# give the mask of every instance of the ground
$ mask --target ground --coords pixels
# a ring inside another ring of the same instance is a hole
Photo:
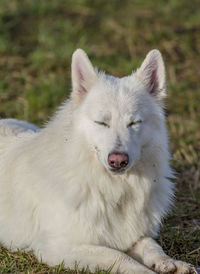
[[[121,76],[129,74],[138,67],[148,51],[156,47],[162,52],[167,68],[168,84],[167,117],[171,149],[173,157],[172,164],[176,172],[177,177],[175,181],[177,186],[175,206],[170,216],[164,221],[160,236],[158,240],[170,256],[189,262],[196,265],[200,265],[200,130],[200,90],[199,86],[200,72],[199,68],[200,60],[200,25],[199,21],[200,9],[199,0],[169,0],[165,1],[143,0],[100,0],[70,0],[66,1],[48,0],[39,1],[35,0],[1,0],[0,7],[0,118],[12,117],[29,121],[41,126],[46,121],[56,108],[68,95],[71,89],[70,76],[70,65],[72,52],[79,47],[86,51],[95,65],[115,76]],[[0,252],[0,273],[66,273],[61,265],[56,268],[49,268],[45,265],[38,263],[32,254],[20,251],[13,254],[1,247]]]

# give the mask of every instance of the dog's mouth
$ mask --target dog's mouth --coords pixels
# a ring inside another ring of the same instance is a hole
[[[110,172],[115,175],[120,175],[125,173],[127,169],[125,168],[108,168],[109,172]]]

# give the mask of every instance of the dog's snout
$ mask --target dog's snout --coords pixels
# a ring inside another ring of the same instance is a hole
[[[127,154],[125,153],[113,152],[115,153],[110,153],[108,157],[108,162],[109,166],[115,169],[119,169],[124,168],[128,165],[129,161],[129,158]]]

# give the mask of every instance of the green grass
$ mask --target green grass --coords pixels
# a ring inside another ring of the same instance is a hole
[[[200,58],[200,17],[199,0],[169,0],[165,1],[145,0],[109,0],[79,0],[75,1],[69,0],[41,0],[1,0],[0,7],[0,118],[13,117],[30,121],[42,125],[68,95],[71,89],[70,76],[71,53],[78,47],[83,48],[88,54],[95,65],[111,74],[118,76],[127,75],[139,65],[149,50],[157,47],[162,53],[166,63],[168,79],[168,90],[167,113],[169,133],[171,137],[171,148],[173,156],[172,164],[177,172],[177,182],[176,204],[172,213],[165,222],[159,240],[168,254],[178,259],[185,260],[196,265],[200,265],[200,129],[200,91],[199,84],[200,74],[199,70]],[[0,252],[0,273],[66,273],[62,266],[55,268],[49,268],[45,265],[38,263],[32,254],[20,251],[13,254],[2,248]]]

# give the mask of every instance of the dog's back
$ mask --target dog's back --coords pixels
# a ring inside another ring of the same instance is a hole
[[[39,128],[32,124],[27,122],[14,119],[3,119],[1,120],[0,121],[0,135],[3,136],[13,136],[19,135],[17,134],[27,131],[31,132],[29,131],[35,132],[39,131]]]

